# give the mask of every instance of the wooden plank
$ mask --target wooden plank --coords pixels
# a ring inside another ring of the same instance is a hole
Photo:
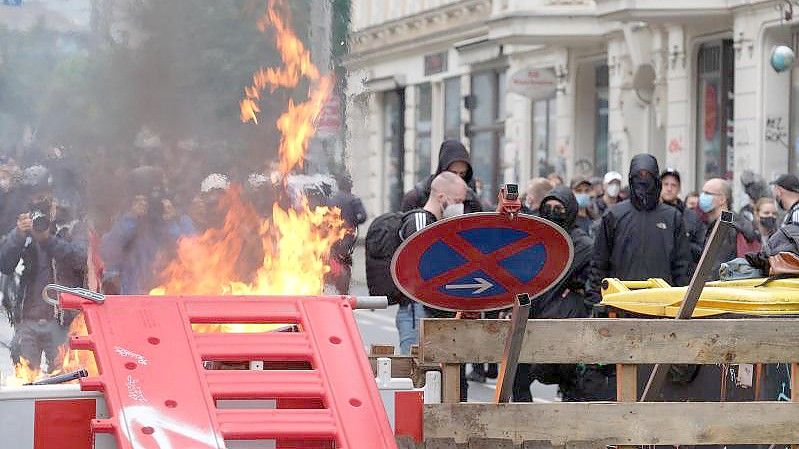
[[[633,403],[637,401],[637,365],[619,364],[617,367],[617,401],[620,402]],[[636,446],[620,445],[618,449],[634,449]]]
[[[391,356],[390,358],[392,363],[391,366],[391,377],[396,378],[413,378],[415,367],[414,360],[409,356]],[[376,375],[377,358],[385,357],[387,356],[380,356],[378,357],[370,356],[369,361],[374,375]]]
[[[372,344],[370,348],[370,356],[393,356],[395,353],[395,349],[393,345],[383,344]]]
[[[460,402],[460,364],[442,364],[442,403],[456,403]]]
[[[512,440],[507,439],[485,438],[471,438],[468,443],[468,449],[514,449],[514,444]]]
[[[599,447],[607,445],[656,445],[745,444],[784,444],[799,443],[799,403],[782,402],[710,403],[703,402],[685,403],[622,403],[482,404],[473,403],[425,405],[424,414],[424,438],[452,437],[458,443],[465,443],[471,438],[508,438],[519,444],[528,440],[550,441],[558,446],[577,441],[584,441]]]
[[[624,363],[631,364],[680,363],[693,364],[780,363],[799,361],[799,319],[723,319],[701,320],[619,319],[589,319],[529,320],[519,361],[523,363]],[[421,329],[422,344],[420,350],[422,363],[495,363],[501,361],[502,349],[511,324],[505,320],[471,320],[425,319]]]

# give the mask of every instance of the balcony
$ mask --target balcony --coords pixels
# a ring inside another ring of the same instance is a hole
[[[596,6],[596,13],[599,18],[607,20],[632,21],[646,21],[651,22],[679,20],[681,22],[726,16],[731,13],[729,0],[595,0]]]
[[[606,26],[597,19],[595,0],[494,0],[492,7],[492,15],[488,22],[490,27],[489,38],[504,44],[537,45],[548,44],[569,45],[576,46],[595,43],[594,39],[606,33]]]

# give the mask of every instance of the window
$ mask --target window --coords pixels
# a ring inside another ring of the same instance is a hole
[[[532,105],[532,145],[533,157],[537,160],[538,176],[544,177],[553,172],[564,173],[565,161],[560,161],[555,151],[556,133],[556,98],[551,98],[543,100],[534,101]]]
[[[403,177],[404,171],[404,111],[405,107],[404,90],[383,92],[383,143],[384,171],[384,195],[388,200],[389,210],[396,211],[400,209],[401,201],[404,191]]]
[[[459,140],[461,137],[461,107],[460,109],[461,100],[460,77],[455,77],[444,80],[444,139],[455,139]]]
[[[608,172],[608,148],[609,126],[609,81],[608,66],[603,64],[595,67],[595,87],[596,91],[595,110],[594,154],[594,175],[601,176]]]
[[[500,180],[500,148],[504,131],[504,124],[502,120],[504,113],[504,100],[500,98],[504,93],[504,73],[496,70],[489,70],[472,74],[471,98],[473,102],[471,110],[471,119],[469,133],[472,165],[474,170],[475,182],[478,196],[485,202],[491,203],[495,202]]]
[[[698,53],[697,126],[697,178],[699,183],[711,178],[718,177],[732,179],[733,158],[732,135],[727,132],[732,127],[733,113],[733,99],[731,94],[734,88],[734,75],[732,41],[726,40],[718,42],[701,45]]]
[[[417,182],[429,177],[431,169],[431,139],[432,117],[432,92],[430,83],[428,83],[417,86],[416,128],[415,175],[415,179]]]

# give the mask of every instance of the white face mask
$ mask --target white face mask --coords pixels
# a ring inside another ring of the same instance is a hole
[[[606,192],[610,198],[617,198],[620,192],[620,185],[616,184],[617,183],[613,183],[609,185],[608,185],[606,189]]]
[[[454,203],[446,206],[442,213],[442,218],[449,218],[465,214],[464,213],[464,203]]]

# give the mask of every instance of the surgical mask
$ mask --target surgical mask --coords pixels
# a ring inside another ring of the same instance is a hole
[[[713,204],[713,195],[702,192],[699,197],[699,207],[703,212],[708,213],[715,209],[715,207]]]
[[[609,197],[613,198],[617,198],[620,192],[621,188],[619,184],[613,183],[609,185],[608,185],[605,191]]]
[[[575,195],[578,205],[578,207],[583,209],[588,207],[590,204],[591,198],[589,194],[585,193],[577,193]]]
[[[777,229],[777,224],[776,217],[772,216],[768,216],[770,217],[760,217],[759,220],[761,225],[765,228],[771,232],[772,232]]]
[[[444,218],[449,218],[465,214],[464,213],[464,203],[453,203],[448,205],[443,209],[442,216]]]

